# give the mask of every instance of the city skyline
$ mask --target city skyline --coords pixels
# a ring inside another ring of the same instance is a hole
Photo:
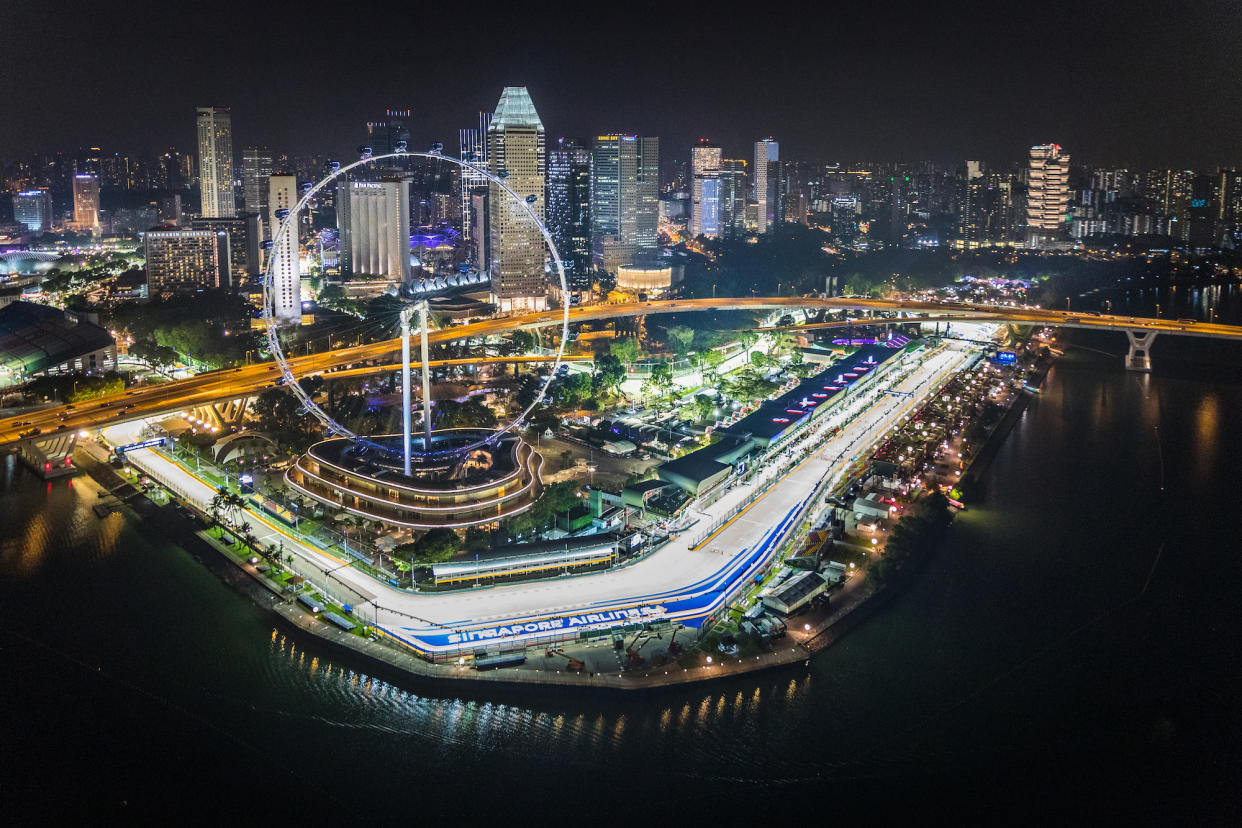
[[[394,105],[413,110],[408,124],[413,148],[438,140],[451,147],[455,133],[491,103],[500,85],[527,85],[551,136],[584,137],[623,129],[660,136],[669,157],[680,158],[698,137],[709,136],[731,157],[745,157],[757,136],[778,135],[788,158],[931,160],[978,157],[995,162],[1020,162],[1029,146],[1051,140],[1074,147],[1076,157],[1093,164],[1206,168],[1235,162],[1242,120],[1242,92],[1221,83],[1238,48],[1238,29],[1217,3],[1182,5],[1175,16],[1152,10],[1077,9],[1071,24],[1035,28],[1013,24],[1030,14],[1022,5],[922,12],[902,6],[899,28],[877,11],[835,11],[831,28],[813,14],[779,19],[754,34],[757,51],[776,55],[771,72],[723,74],[706,57],[720,40],[723,23],[705,22],[691,39],[652,29],[658,60],[624,60],[584,82],[580,68],[591,63],[570,22],[552,16],[495,21],[531,36],[482,51],[471,62],[417,81],[422,71],[381,64],[357,34],[370,24],[346,19],[332,22],[343,48],[332,60],[307,64],[299,73],[279,71],[303,40],[236,23],[240,16],[213,16],[186,55],[153,34],[154,17],[106,15],[84,5],[75,12],[84,32],[74,64],[107,63],[110,71],[106,95],[88,84],[67,82],[68,65],[21,56],[54,33],[56,21],[19,7],[0,11],[0,25],[23,34],[14,45],[12,106],[25,115],[0,124],[0,155],[71,150],[82,144],[150,151],[194,146],[186,109],[207,104],[232,107],[238,147],[265,144],[291,152],[320,151],[344,154],[363,141],[363,125]],[[218,72],[178,70],[152,75],[150,65],[194,66],[209,42]],[[420,66],[449,65],[453,40],[430,44]],[[1056,82],[1027,69],[1023,56],[1034,50],[1056,68]],[[88,135],[67,132],[61,122],[66,108],[90,126]],[[640,37],[642,30],[621,28],[609,36],[619,44]],[[306,88],[330,108],[308,104]],[[257,48],[266,38],[291,48]],[[558,50],[532,46],[553,42]]]

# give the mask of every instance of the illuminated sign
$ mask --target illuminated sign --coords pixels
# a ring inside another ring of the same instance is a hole
[[[1004,364],[1011,364],[1016,362],[1016,353],[1011,351],[999,351],[994,358],[996,362]]]
[[[1193,208],[1202,208],[1207,206],[1207,199],[1192,199],[1189,205]]]
[[[133,450],[163,446],[167,439],[162,437],[115,448],[116,452],[120,454]]]
[[[454,633],[448,636],[448,643],[458,644],[545,632],[552,632],[579,628],[586,629],[599,629],[634,623],[662,616],[664,612],[662,607],[643,606],[643,607],[612,610],[602,612],[552,618],[542,620]]]

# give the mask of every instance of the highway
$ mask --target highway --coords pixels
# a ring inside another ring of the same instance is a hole
[[[246,516],[263,543],[283,542],[285,550],[297,556],[295,570],[353,607],[356,613],[420,652],[444,658],[471,651],[479,643],[534,643],[565,635],[566,624],[585,629],[613,626],[627,613],[644,618],[668,618],[694,627],[731,598],[746,580],[762,570],[798,520],[801,507],[825,477],[838,477],[902,417],[916,409],[924,398],[973,358],[975,347],[950,341],[928,356],[908,356],[874,384],[851,396],[764,462],[764,476],[733,490],[698,514],[700,526],[708,527],[745,508],[706,540],[692,527],[638,563],[605,572],[444,594],[416,594],[381,583],[323,551],[303,543],[270,518],[250,510]],[[126,459],[163,485],[207,511],[215,490],[188,470],[152,449],[132,450]],[[105,429],[105,439],[117,444],[135,442],[141,435],[142,423],[132,422]],[[885,388],[902,392],[903,397],[880,393]],[[755,497],[768,481],[774,483],[762,495]],[[833,427],[841,427],[837,435],[826,436]]]
[[[1189,323],[1167,319],[1150,319],[1001,306],[851,298],[781,297],[753,297],[662,301],[582,306],[570,309],[570,323],[606,320],[638,315],[715,310],[837,309],[928,314],[933,319],[973,320],[1110,330],[1133,330],[1242,340],[1242,327],[1211,323]],[[59,406],[0,420],[0,448],[18,442],[24,434],[37,427],[43,436],[58,430],[94,429],[125,420],[180,411],[215,402],[247,396],[272,386],[280,375],[275,363],[267,362],[203,374],[84,403],[75,407]],[[375,343],[349,347],[288,359],[295,377],[367,363],[391,360],[399,351],[399,339],[393,338]],[[516,330],[559,325],[563,317],[562,309],[494,318],[432,331],[428,337],[431,344],[498,335]],[[865,324],[856,321],[831,324],[838,326]]]

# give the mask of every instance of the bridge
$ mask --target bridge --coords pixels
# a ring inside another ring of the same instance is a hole
[[[726,297],[720,298],[589,305],[569,309],[570,323],[590,322],[653,314],[732,310],[836,310],[899,313],[899,318],[861,318],[767,329],[809,330],[836,327],[942,321],[984,321],[1125,332],[1131,346],[1125,362],[1131,370],[1150,370],[1150,347],[1157,333],[1242,340],[1242,327],[1224,324],[1079,313],[1024,307],[839,297]],[[268,362],[210,372],[75,405],[62,405],[0,420],[0,449],[35,443],[55,448],[52,456],[30,460],[37,467],[49,462],[54,468],[72,447],[72,436],[65,447],[60,437],[129,420],[195,410],[207,415],[199,417],[218,426],[230,424],[241,413],[236,403],[275,385],[280,375],[276,363]],[[299,377],[353,368],[348,377],[395,368],[389,361],[400,352],[400,338],[289,358],[292,372]],[[563,309],[492,318],[430,332],[429,343],[439,344],[561,324]],[[435,365],[480,364],[480,359],[438,361]],[[548,357],[506,357],[495,361],[546,361]]]

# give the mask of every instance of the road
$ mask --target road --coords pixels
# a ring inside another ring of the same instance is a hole
[[[604,320],[637,315],[697,311],[787,308],[860,310],[930,314],[930,319],[979,320],[1107,330],[1137,330],[1242,340],[1242,327],[1210,323],[1187,323],[1166,319],[1150,319],[1001,306],[853,298],[777,297],[748,297],[589,305],[569,309],[570,323]],[[252,394],[272,385],[280,375],[275,363],[259,363],[238,368],[226,369],[90,401],[72,409],[62,406],[0,420],[0,448],[15,443],[30,429],[37,428],[45,435],[58,430],[93,429],[124,420],[169,413]],[[295,377],[393,358],[399,352],[400,340],[394,339],[288,359]],[[494,318],[432,331],[427,339],[433,344],[496,335],[522,329],[559,325],[564,317],[562,309]],[[858,320],[826,324],[845,327],[860,324]]]
[[[743,510],[705,540],[693,527],[636,564],[600,573],[441,594],[417,594],[379,582],[320,549],[301,542],[276,522],[252,510],[246,516],[262,543],[280,543],[297,558],[296,570],[354,607],[356,613],[420,652],[445,657],[471,651],[476,645],[544,642],[580,629],[605,628],[632,618],[662,617],[695,626],[729,600],[742,583],[762,571],[789,531],[797,526],[801,508],[825,476],[839,476],[902,417],[915,410],[926,396],[973,358],[974,348],[964,343],[947,343],[921,363],[915,357],[855,396],[850,396],[792,443],[764,462],[765,476],[734,489],[700,513],[700,526],[715,525],[742,506]],[[182,497],[207,510],[214,491],[210,485],[155,450],[130,451],[129,461]],[[134,422],[106,428],[105,439],[118,444],[136,442],[143,424]],[[913,395],[900,397],[879,393],[888,387]],[[833,427],[841,427],[836,435],[824,438]],[[755,494],[774,480],[765,493]]]

